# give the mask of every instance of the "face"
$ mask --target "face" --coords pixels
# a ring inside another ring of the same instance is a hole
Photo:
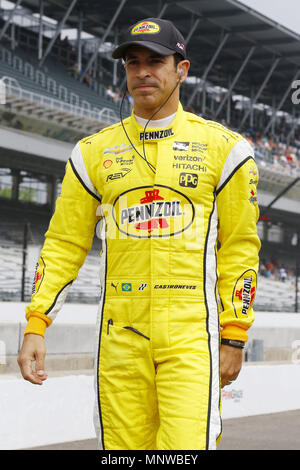
[[[162,56],[148,49],[138,46],[131,46],[126,53],[125,65],[127,78],[127,84],[129,92],[133,98],[134,102],[134,109],[136,114],[142,117],[148,117],[150,113],[159,107],[170,94],[176,85],[179,75],[175,68],[173,55],[169,56]],[[179,86],[164,107],[165,116],[169,112],[169,108],[176,106],[174,112],[177,110],[179,95]],[[161,113],[154,118],[163,117]]]

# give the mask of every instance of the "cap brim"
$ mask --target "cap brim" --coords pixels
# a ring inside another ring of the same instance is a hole
[[[160,44],[148,41],[129,41],[131,42],[126,42],[122,44],[113,51],[112,56],[115,60],[116,59],[124,58],[126,50],[131,46],[135,46],[137,45],[143,47],[144,47],[164,56],[175,54],[176,51],[161,45]]]

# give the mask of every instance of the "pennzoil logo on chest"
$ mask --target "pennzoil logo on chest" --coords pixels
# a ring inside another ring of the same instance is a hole
[[[112,209],[112,217],[119,231],[128,236],[136,238],[148,238],[171,237],[185,231],[193,222],[195,215],[195,210],[192,201],[185,195],[179,191],[169,187],[158,184],[154,186],[145,186],[134,188],[124,192],[115,199]]]

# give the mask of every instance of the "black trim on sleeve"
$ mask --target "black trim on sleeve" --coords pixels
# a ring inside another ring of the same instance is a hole
[[[248,156],[237,166],[227,178],[224,182],[216,192],[217,197],[221,191],[234,175],[238,169],[244,165],[248,160],[253,159],[256,164],[254,157],[252,156]]]
[[[74,280],[72,280],[69,282],[64,286],[62,288],[57,294],[54,300],[54,301],[50,307],[50,308],[43,314],[48,315],[54,307],[60,294],[61,294],[64,289],[74,282]]]
[[[72,161],[70,157],[69,160],[69,161],[73,171],[75,175],[82,185],[87,192],[92,196],[99,202],[101,202],[101,198],[97,197],[85,184],[78,173],[75,167],[73,162]]]

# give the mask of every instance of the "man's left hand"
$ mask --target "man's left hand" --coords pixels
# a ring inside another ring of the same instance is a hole
[[[242,366],[243,350],[241,349],[226,345],[221,345],[220,350],[220,364],[221,384],[221,388],[229,384],[235,380],[238,376]]]

